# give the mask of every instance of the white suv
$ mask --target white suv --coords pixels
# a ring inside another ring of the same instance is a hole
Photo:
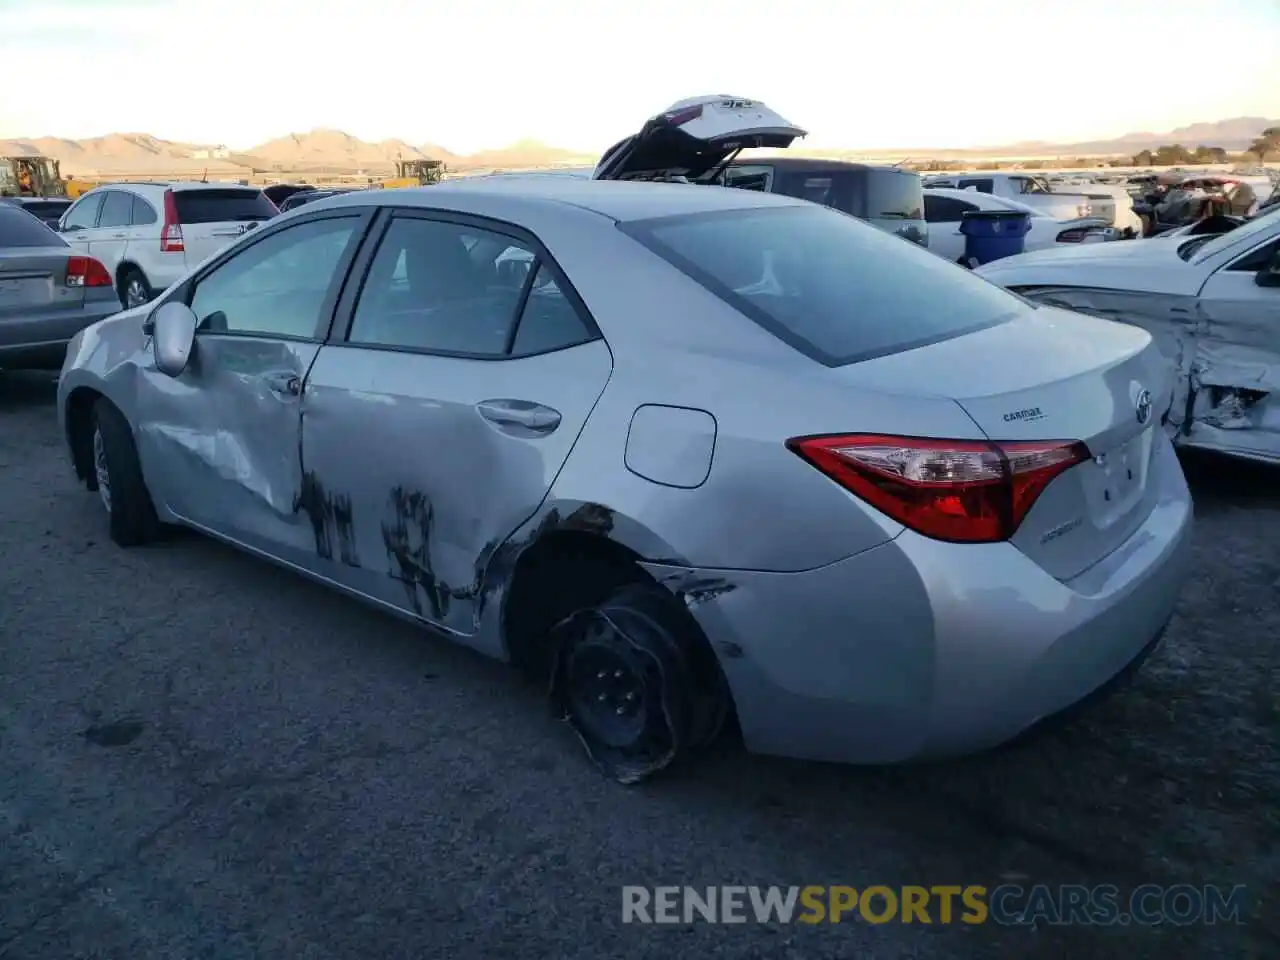
[[[150,300],[236,238],[279,212],[258,188],[227,184],[195,182],[145,182],[106,184],[83,194],[62,216],[57,228],[67,243],[102,263],[110,272],[123,305],[128,309]]]

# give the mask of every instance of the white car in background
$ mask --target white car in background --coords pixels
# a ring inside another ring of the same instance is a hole
[[[62,216],[56,230],[73,249],[102,263],[111,275],[123,306],[129,308],[144,304],[248,230],[277,215],[278,211],[258,188],[222,183],[188,182],[137,182],[105,184],[83,194]]]
[[[977,211],[1006,210],[1028,213],[1032,227],[1025,237],[1025,250],[1030,251],[1045,249],[1058,245],[1072,245],[1116,239],[1118,235],[1103,218],[1081,217],[1070,219],[1060,219],[1051,213],[1005,198],[982,193],[972,189],[924,188],[924,213],[928,228],[928,250],[955,263],[963,259],[966,243],[961,227],[964,214]]]
[[[1280,463],[1280,247],[1280,211],[1278,207],[1222,235],[1157,237],[1141,241],[1050,249],[999,260],[977,268],[978,274],[1031,300],[1146,328],[1179,375],[1167,422],[1177,444],[1208,449],[1250,459]]]

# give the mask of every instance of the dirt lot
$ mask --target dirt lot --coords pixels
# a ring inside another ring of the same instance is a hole
[[[241,958],[604,957],[930,958],[1013,957],[1236,958],[1280,956],[1274,882],[1280,871],[1277,645],[1280,622],[1280,474],[1220,460],[1188,460],[1198,502],[1197,571],[1162,647],[1131,688],[1035,743],[957,764],[863,771],[751,757],[729,743],[696,769],[635,790],[609,785],[588,766],[567,730],[550,719],[538,693],[494,665],[269,566],[192,535],[149,549],[124,552],[108,542],[98,500],[75,486],[56,429],[49,382],[0,375],[0,922],[0,957]],[[1242,925],[1000,928],[851,923],[817,927],[622,925],[620,887],[625,884],[995,884],[1013,883],[1246,884],[1250,900]]]

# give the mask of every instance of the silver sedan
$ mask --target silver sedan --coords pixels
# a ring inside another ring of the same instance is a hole
[[[531,671],[603,770],[625,783],[641,779],[710,742],[733,716],[751,750],[849,762],[888,762],[968,752],[1003,742],[1098,690],[1139,661],[1161,635],[1183,581],[1193,505],[1160,419],[1169,404],[1171,379],[1147,332],[1030,303],[920,249],[829,209],[787,197],[711,187],[545,177],[422,189],[358,192],[313,203],[248,235],[151,303],[93,326],[70,344],[60,382],[59,412],[77,475],[101,496],[116,543],[142,544],[173,523],[198,529]]]
[[[110,274],[97,259],[79,254],[46,224],[17,204],[0,203],[0,369],[57,369],[63,358],[68,341],[85,327],[119,310],[119,303]]]

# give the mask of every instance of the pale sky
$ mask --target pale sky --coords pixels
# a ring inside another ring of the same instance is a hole
[[[1280,0],[952,0],[948,2],[639,0],[41,0],[0,0],[0,138],[49,135],[80,138],[112,132],[147,132],[166,139],[246,148],[282,134],[333,127],[370,141],[393,137],[467,153],[532,137],[557,146],[600,151],[679,98],[717,93],[760,99],[809,131],[812,147],[958,147],[1092,139],[1243,115],[1280,116]]]

